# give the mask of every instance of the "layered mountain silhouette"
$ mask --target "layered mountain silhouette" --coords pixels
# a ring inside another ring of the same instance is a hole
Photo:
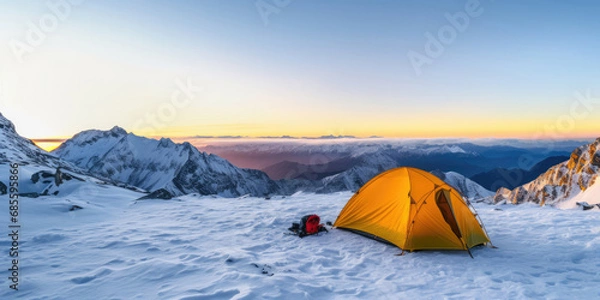
[[[529,182],[533,180],[553,166],[569,159],[569,156],[552,156],[540,161],[531,168],[527,170],[519,168],[498,168],[471,176],[470,179],[476,182],[488,190],[495,191],[502,187],[511,189]]]
[[[336,145],[328,146],[331,151],[330,160],[317,164],[307,164],[284,161],[266,168],[270,175],[281,180],[274,181],[263,171],[239,168],[219,156],[202,152],[189,143],[177,143],[165,138],[158,140],[137,136],[117,126],[108,131],[90,130],[79,133],[51,153],[38,148],[32,141],[20,136],[11,122],[0,114],[0,169],[8,169],[8,163],[17,162],[23,167],[23,193],[31,195],[50,195],[69,190],[58,186],[81,182],[96,184],[108,184],[151,192],[150,197],[166,198],[185,194],[220,195],[225,197],[252,196],[266,196],[274,194],[288,194],[298,191],[325,193],[341,191],[355,191],[379,173],[400,166],[413,166],[431,170],[441,165],[447,170],[456,167],[481,169],[487,157],[492,157],[494,163],[508,159],[508,154],[525,153],[521,149],[505,148],[500,156],[488,148],[469,144],[427,147],[422,149],[407,147],[399,148],[370,145],[355,153]],[[600,139],[589,145],[576,148],[569,160],[552,167],[532,182],[512,189],[500,189],[493,198],[495,202],[505,201],[512,203],[530,202],[551,204],[570,198],[586,189],[596,180],[600,166]],[[466,177],[456,172],[431,171],[436,175],[455,187],[467,197],[473,199],[490,197],[493,193]],[[529,170],[524,171],[523,180],[528,179],[564,157],[557,156],[545,159]],[[498,169],[477,175],[492,181],[497,179]],[[0,183],[0,193],[6,190],[6,183]],[[515,169],[503,169],[509,172]]]
[[[367,182],[378,174],[385,171],[401,166],[410,164],[403,164],[398,158],[398,154],[391,151],[381,151],[362,155],[356,158],[353,166],[346,170],[337,174],[323,178],[317,187],[315,192],[322,193],[328,193],[347,190],[356,191]],[[459,191],[466,197],[470,199],[480,199],[489,197],[495,193],[487,190],[471,180],[460,174],[455,172],[443,172],[439,170],[435,170],[431,172]]]
[[[511,169],[519,167],[519,157],[527,157],[528,161],[539,162],[551,156],[568,156],[573,149],[585,142],[577,141],[560,141],[529,143],[517,140],[499,140],[477,144],[454,140],[430,140],[368,139],[345,140],[341,142],[327,142],[308,140],[292,140],[283,139],[278,141],[260,141],[233,143],[221,143],[217,140],[212,144],[201,146],[201,150],[216,154],[227,159],[237,166],[263,170],[273,179],[300,179],[305,178],[318,179],[351,169],[352,167],[371,160],[370,156],[386,156],[385,160],[394,160],[398,166],[409,166],[427,170],[453,171],[469,177],[498,168]]]
[[[283,161],[262,169],[269,177],[275,180],[286,179],[320,180],[324,178],[344,171],[348,169],[356,163],[357,163],[357,159],[353,157],[344,157],[344,158],[333,160],[327,163],[313,164],[305,164],[297,162],[287,161]]]

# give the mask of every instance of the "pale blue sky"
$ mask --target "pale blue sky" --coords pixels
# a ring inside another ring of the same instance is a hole
[[[600,41],[597,37],[600,27],[600,5],[595,1],[364,1],[295,0],[282,7],[276,7],[277,1],[88,1],[70,7],[71,11],[20,63],[12,49],[15,41],[27,43],[28,21],[37,24],[47,15],[56,15],[46,1],[16,1],[0,4],[0,40],[5,45],[0,52],[0,109],[17,124],[23,134],[33,138],[69,136],[87,128],[108,128],[116,124],[144,134],[171,135],[315,135],[338,134],[397,136],[440,136],[527,137],[554,124],[572,106],[574,92],[590,90],[600,96]],[[481,15],[469,18],[469,23],[431,64],[423,66],[418,77],[407,56],[409,50],[425,54],[426,32],[437,35],[440,29],[450,24],[444,14],[464,13],[467,2],[478,6]],[[177,108],[175,117],[163,118],[158,125],[149,125],[145,115],[156,114],[178,88],[176,82],[190,80],[204,89],[185,108]],[[564,135],[589,135],[599,131],[600,104],[580,119]],[[265,22],[256,4],[275,9]]]

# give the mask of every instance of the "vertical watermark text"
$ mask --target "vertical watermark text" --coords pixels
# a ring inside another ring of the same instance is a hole
[[[9,255],[11,260],[10,262],[9,275],[8,279],[10,280],[9,285],[9,289],[18,290],[19,280],[19,231],[21,227],[19,221],[19,163],[11,163],[10,166],[9,185],[8,189],[9,201],[9,209],[10,221],[8,227],[8,235],[10,243]]]

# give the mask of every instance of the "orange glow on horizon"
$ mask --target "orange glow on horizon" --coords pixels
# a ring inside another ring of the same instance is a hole
[[[556,139],[591,139],[600,137],[600,133],[588,132],[574,133],[566,135],[554,135],[546,133],[542,131],[521,133],[517,133],[512,131],[497,132],[493,133],[475,130],[469,133],[457,134],[450,131],[427,132],[426,130],[411,132],[405,132],[393,130],[388,130],[384,132],[378,131],[385,134],[355,134],[351,132],[342,131],[338,132],[333,131],[329,132],[304,134],[288,134],[277,131],[268,131],[246,135],[223,132],[216,134],[191,134],[185,135],[185,132],[174,130],[170,130],[159,136],[155,133],[151,135],[135,134],[140,136],[144,136],[155,139],[159,139],[163,137],[170,138],[179,143],[187,141],[210,140],[225,137],[239,138],[240,142],[247,140],[254,140],[263,137],[276,137],[289,136],[295,138],[317,138],[330,135],[337,136],[353,136],[357,138],[366,138],[375,137],[379,138],[400,139],[516,139],[533,140]],[[45,138],[32,140],[36,145],[46,151],[50,152],[60,146],[60,145],[69,138]]]
[[[531,129],[536,127],[529,124],[506,124],[502,126],[496,126],[487,129],[485,125],[476,125],[460,124],[461,126],[434,126],[419,128],[403,128],[398,126],[374,127],[364,127],[360,125],[329,127],[329,129],[317,128],[308,128],[298,129],[283,125],[279,126],[272,126],[268,128],[241,130],[237,128],[232,130],[227,128],[207,131],[200,127],[176,128],[148,134],[134,132],[138,135],[156,137],[168,137],[178,139],[197,137],[238,137],[251,138],[288,136],[298,138],[302,137],[315,138],[323,136],[353,136],[359,138],[366,138],[375,136],[386,138],[425,138],[429,139],[444,138],[469,138],[476,139],[480,138],[515,139],[557,139],[590,138],[600,136],[600,127],[596,130],[590,129],[583,131],[572,131],[562,132],[557,130]]]
[[[123,125],[124,129],[137,135],[154,138],[166,137],[180,142],[192,140],[198,141],[201,137],[241,137],[251,139],[263,137],[279,137],[283,136],[316,138],[324,136],[353,136],[359,138],[366,138],[374,136],[385,138],[426,139],[512,139],[539,140],[566,139],[590,139],[600,136],[600,123],[591,117],[580,119],[557,117],[551,114],[525,117],[518,112],[514,114],[491,116],[458,108],[448,111],[443,108],[425,112],[408,110],[401,113],[394,111],[365,111],[363,116],[353,113],[343,114],[318,110],[306,117],[294,113],[285,115],[273,114],[266,118],[238,116],[221,120],[212,120],[198,119],[191,121],[177,120],[162,128],[154,128],[148,124],[139,128]],[[88,129],[80,126],[91,126],[81,124],[72,128],[66,134],[62,128],[52,133],[38,130],[46,127],[29,125],[25,124],[29,136],[44,137],[57,137],[33,139],[35,143],[45,150],[53,150],[63,141],[81,131]],[[125,122],[112,121],[107,127],[97,129],[109,130],[111,123],[128,124]]]
[[[600,124],[590,118],[577,121],[576,126],[562,130],[556,118],[522,118],[518,116],[502,119],[492,119],[482,116],[474,116],[467,118],[462,118],[433,112],[425,117],[418,115],[400,116],[383,113],[379,116],[369,115],[362,118],[356,116],[336,117],[316,116],[310,119],[295,120],[292,115],[288,121],[264,120],[260,122],[208,124],[200,124],[176,126],[154,131],[141,131],[133,133],[143,136],[182,138],[200,136],[236,136],[254,138],[267,136],[272,137],[287,136],[312,138],[331,135],[336,136],[352,136],[363,138],[374,136],[389,138],[505,138],[528,139],[556,139],[585,138],[600,136]]]
[[[61,145],[63,141],[39,141],[33,140],[34,143],[40,148],[46,151],[50,152],[52,151]]]

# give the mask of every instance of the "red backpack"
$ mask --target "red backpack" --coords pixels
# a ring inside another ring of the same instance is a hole
[[[301,238],[309,235],[313,235],[323,231],[328,233],[328,231],[320,222],[320,216],[314,214],[303,216],[300,223],[292,223],[292,227],[288,228],[288,230],[292,231],[293,235],[297,235]]]
[[[305,233],[306,235],[315,234],[319,232],[320,217],[318,215],[314,214],[312,215],[308,215],[302,218],[302,223],[301,232]]]

